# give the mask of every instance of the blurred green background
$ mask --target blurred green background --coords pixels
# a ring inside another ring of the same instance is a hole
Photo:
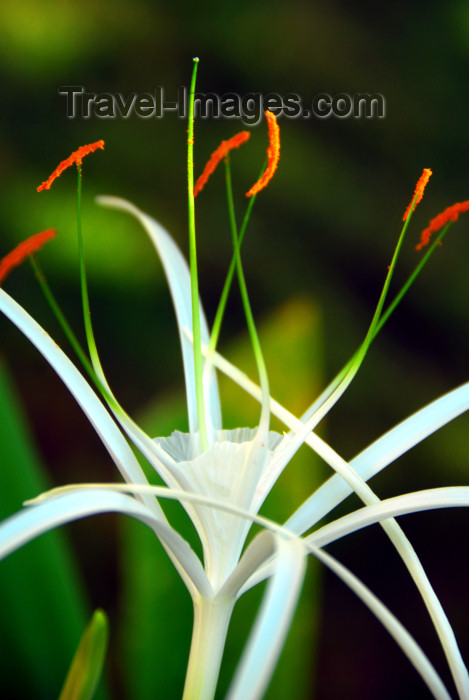
[[[400,228],[402,215],[424,166],[434,173],[412,223],[395,278],[397,288],[418,260],[413,246],[431,217],[453,202],[468,199],[467,140],[469,45],[469,5],[464,1],[370,3],[280,1],[169,3],[132,0],[2,0],[0,7],[0,96],[1,257],[23,238],[47,227],[56,227],[61,235],[40,254],[43,267],[76,328],[81,329],[75,232],[75,174],[66,172],[49,192],[37,194],[36,187],[78,146],[104,138],[107,149],[85,159],[83,217],[93,318],[102,361],[117,396],[132,415],[145,418],[161,434],[184,426],[181,366],[176,329],[163,275],[145,234],[126,216],[96,207],[92,197],[104,193],[126,197],[163,223],[185,251],[187,231],[185,153],[186,123],[170,113],[163,119],[67,119],[60,85],[82,85],[91,92],[149,92],[162,85],[168,99],[175,99],[178,86],[189,84],[192,56],[200,56],[198,90],[206,92],[298,93],[306,104],[317,92],[380,92],[386,99],[385,119],[281,119],[282,149],[278,174],[258,199],[244,247],[245,268],[254,308],[268,348],[273,392],[298,413],[307,406],[358,346],[370,321]],[[469,339],[467,280],[469,218],[462,218],[374,345],[356,381],[320,429],[336,449],[348,459],[390,427],[437,396],[466,380]],[[182,647],[177,648],[178,629],[152,658],[138,647],[142,626],[127,657],[135,658],[143,688],[124,689],[122,632],[139,619],[151,641],[168,632],[168,623],[154,597],[146,614],[129,606],[156,577],[166,595],[181,586],[175,573],[156,557],[138,582],[130,544],[122,564],[119,537],[135,537],[123,521],[107,516],[68,527],[91,607],[101,606],[110,613],[111,631],[109,674],[114,697],[180,697],[177,679],[184,665],[188,630],[181,628]],[[287,677],[304,676],[291,697],[402,698],[426,697],[424,687],[393,642],[349,591],[327,573],[323,577],[319,621],[311,608],[312,647],[318,623],[318,652],[307,651]],[[5,319],[0,318],[1,355],[16,386],[51,484],[116,479],[116,471],[86,419],[41,357]],[[467,514],[447,511],[402,518],[455,628],[465,658],[469,660],[469,624],[467,616]],[[424,610],[403,568],[377,527],[330,548],[407,623],[446,680],[449,676]],[[468,482],[467,417],[462,417],[378,476],[372,484],[381,497],[439,485]],[[203,192],[197,207],[201,289],[208,317],[212,319],[231,251],[223,179],[220,171]],[[251,141],[232,157],[235,194],[241,213],[245,192],[257,177],[267,140],[264,122],[252,128]],[[36,286],[28,265],[15,272],[4,286],[63,344]],[[196,122],[196,176],[218,143],[246,127],[237,121],[207,119]],[[281,493],[287,515],[320,478],[322,468],[306,452],[300,469]],[[235,294],[224,327],[222,348],[244,362],[239,339],[245,325]],[[36,491],[31,487],[11,498],[2,515],[13,512]],[[239,421],[226,388],[226,427]],[[248,423],[255,424],[256,412],[233,398]],[[5,639],[3,676],[8,677],[10,647]],[[20,685],[8,697],[34,697]],[[181,590],[181,609],[190,616],[189,600]],[[304,605],[318,597],[305,588]],[[276,697],[275,682],[266,697]]]

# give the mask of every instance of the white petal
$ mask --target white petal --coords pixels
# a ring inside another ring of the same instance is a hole
[[[431,663],[415,641],[399,621],[361,581],[345,567],[328,554],[320,549],[314,549],[313,554],[324,564],[329,568],[362,600],[381,622],[399,645],[421,676],[434,696],[438,700],[451,700],[451,697]],[[460,698],[468,698],[467,693]]]
[[[403,421],[374,442],[351,461],[350,466],[366,481],[376,474],[418,443],[449,422],[469,409],[469,382],[437,399]],[[310,498],[295,512],[285,526],[300,535],[310,528],[351,493],[352,489],[340,476],[334,475],[314,492]]]
[[[226,598],[233,599],[239,598],[244,585],[259,568],[273,557],[276,552],[274,539],[269,531],[261,531],[253,540],[245,550],[238,564],[233,572],[217,594],[221,600]]]
[[[285,641],[298,600],[305,571],[305,550],[300,540],[286,540],[276,535],[277,557],[277,565],[273,576],[270,580],[251,634],[227,696],[227,700],[257,700],[262,697],[269,683]]]
[[[366,481],[378,472],[427,437],[469,409],[469,383],[466,383],[435,400],[400,423],[373,443],[351,461],[352,466]]]
[[[314,433],[289,411],[272,398],[270,398],[270,412],[292,430],[288,435],[285,435],[275,448],[275,454],[273,458],[269,459],[267,467],[259,487],[258,497],[260,505],[268,494],[285,467],[302,444],[306,443],[349,483],[353,485],[353,489],[359,493],[363,485],[362,481],[342,458],[324,441]],[[214,353],[212,359],[215,366],[234,381],[250,395],[260,402],[262,401],[261,389],[249,377],[218,353]]]
[[[461,655],[453,630],[417,556],[410,543],[392,518],[396,515],[434,508],[464,506],[469,506],[469,487],[448,487],[408,494],[372,505],[338,520],[310,535],[306,540],[321,545],[339,537],[376,522],[380,522],[397,548],[418,588],[431,617],[446,655],[455,682],[461,698],[469,698],[469,675]]]
[[[131,516],[145,523],[154,531],[171,557],[175,565],[191,593],[199,593],[203,595],[211,595],[211,588],[201,564],[199,560],[184,539],[165,522],[158,517],[147,507],[130,496],[104,489],[82,489],[53,497],[26,508],[2,522],[0,526],[0,558],[4,557],[24,544],[50,529],[90,515],[109,512],[116,512]]]
[[[125,481],[132,483],[147,483],[147,479],[126,440],[98,398],[84,378],[60,348],[32,317],[4,291],[0,289],[0,309],[24,334],[35,346],[55,370],[77,401],[97,432],[120,471]],[[146,505],[161,517],[164,517],[161,509],[155,499],[143,495]]]
[[[328,542],[333,540],[332,529],[316,542],[312,536],[303,542],[318,559],[340,577],[370,609],[378,618],[394,638],[420,674],[434,695],[438,700],[449,699],[449,695],[435,670],[425,655],[407,631],[395,617],[358,578],[331,556],[315,545],[326,541],[326,534]],[[357,526],[363,518],[363,527],[371,521],[377,521],[384,517],[388,517],[391,512],[396,513],[396,503],[380,512],[381,504],[364,508],[350,525],[348,530],[352,531],[353,526]],[[424,494],[419,502],[423,509],[424,504],[434,504],[460,505],[469,499],[467,487],[466,494]],[[468,698],[467,683],[467,673],[456,646],[453,651],[455,662],[459,662],[459,667],[451,667],[462,698]],[[450,627],[450,633],[446,641],[445,650],[453,645],[454,636]],[[257,574],[254,574],[249,581],[250,585],[242,587],[241,594],[250,587]],[[275,571],[273,563],[267,567],[269,576]],[[402,511],[406,508],[410,511],[410,504],[402,502]],[[368,518],[368,508],[372,509]],[[264,550],[267,557],[269,550]],[[241,559],[240,566],[244,563]],[[252,698],[248,693],[247,698]]]
[[[328,445],[313,433],[305,436],[303,423],[271,398],[271,411],[295,432],[294,442],[302,439],[338,473],[319,488],[284,525],[294,532],[299,523],[304,524],[310,520],[316,522],[318,513],[326,514],[334,505],[324,495],[324,488],[332,482],[337,489],[343,489],[341,482],[346,482],[346,495],[354,490],[366,504],[371,504],[379,500],[359,474]],[[410,572],[420,592],[431,617],[445,652],[458,688],[466,688],[468,676],[450,624],[421,564],[411,544],[396,521],[390,519],[382,522],[382,526],[396,548]],[[455,416],[467,409],[467,385],[456,390],[456,398],[449,395],[440,399],[442,403],[438,405],[432,421],[421,420],[414,416],[410,419],[415,435],[415,442],[426,437],[425,428],[430,433]],[[213,359],[216,365],[256,399],[260,400],[260,391],[256,385],[217,353]],[[265,565],[256,572],[242,589],[242,593],[270,574],[272,565]],[[276,448],[284,453],[277,467],[270,475],[272,486],[277,476],[275,471],[280,472],[284,465],[284,458],[289,456],[292,447],[286,441]],[[410,445],[409,433],[405,425],[401,435],[401,440],[406,446]],[[381,444],[389,451],[393,440]],[[313,501],[318,493],[318,499]]]
[[[198,422],[195,389],[194,358],[192,345],[182,331],[183,326],[192,329],[191,293],[189,268],[185,259],[174,241],[168,233],[159,223],[126,200],[118,197],[108,196],[99,196],[96,201],[104,206],[125,211],[133,215],[142,225],[151,239],[159,255],[163,265],[172,297],[177,319],[183,356],[190,431],[197,432],[198,428]],[[212,368],[210,375],[206,409],[207,413],[208,428],[210,432],[221,427],[221,411],[217,383],[215,373]],[[207,323],[200,303],[201,315],[201,338],[203,343],[209,343],[209,333]]]
[[[383,500],[376,504],[367,506],[344,516],[320,528],[306,538],[307,542],[322,547],[342,537],[368,526],[400,515],[428,510],[469,506],[469,486],[460,486],[458,487],[444,487],[409,493]]]

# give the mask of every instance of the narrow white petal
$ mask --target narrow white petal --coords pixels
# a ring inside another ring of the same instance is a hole
[[[327,500],[329,494],[323,490],[332,482],[335,489],[343,490],[342,482],[346,482],[346,496],[354,490],[367,505],[380,501],[359,474],[328,445],[313,433],[305,436],[305,425],[271,398],[271,411],[296,433],[293,441],[303,440],[338,473],[319,488],[284,525],[299,535],[301,530],[298,526],[312,521],[316,522],[318,513],[326,514],[334,507],[335,503]],[[469,697],[468,687],[469,677],[456,642],[453,631],[444,611],[411,544],[396,521],[390,519],[382,521],[381,525],[396,548],[413,578],[426,605],[446,655],[461,697]],[[416,442],[455,416],[467,409],[467,384],[462,387],[437,401],[436,412],[432,414],[433,419],[425,432],[426,420],[411,419],[412,426],[417,433]],[[229,376],[250,394],[260,401],[260,390],[254,383],[224,358],[217,354],[214,358],[214,362],[219,369]],[[242,593],[271,573],[271,565],[265,565],[256,572],[242,589]],[[408,448],[411,444],[406,424],[401,433],[401,442]],[[285,454],[270,477],[273,484],[284,464]],[[391,450],[392,440],[381,444],[382,451]],[[291,451],[291,447],[286,441],[286,458]],[[316,494],[320,494],[319,498],[313,502]],[[282,450],[282,442],[277,449]],[[369,464],[362,456],[363,462]]]
[[[350,462],[350,466],[366,481],[383,469],[407,451],[446,424],[469,409],[469,383],[466,383],[432,402],[390,430],[364,450]],[[353,492],[352,488],[338,475],[333,475],[311,495],[309,499],[294,513],[285,526],[300,535],[311,527]]]
[[[336,574],[367,606],[381,622],[398,644],[419,673],[436,699],[441,700],[450,700],[452,699],[434,668],[424,653],[405,628],[380,600],[352,573],[330,555],[320,549],[313,548],[312,552],[319,560]],[[468,698],[467,694],[462,694],[460,698]]]
[[[90,386],[73,364],[49,335],[22,307],[5,292],[0,289],[0,309],[24,334],[46,359],[63,381],[93,425],[127,483],[148,483],[141,467],[122,433]],[[170,486],[181,486],[172,477],[168,469],[168,457],[159,446],[144,433],[115,401],[115,405],[110,404],[110,409],[130,439]],[[158,503],[151,497],[143,495],[145,502],[162,520],[165,516]],[[103,375],[101,382],[112,396],[112,393]]]
[[[352,466],[366,481],[378,472],[427,437],[469,409],[469,383],[466,383],[435,400],[400,423],[374,442],[350,462]]]
[[[452,628],[441,604],[432,587],[415,551],[398,525],[392,518],[396,515],[435,508],[469,506],[469,487],[446,487],[443,488],[408,494],[371,505],[326,526],[307,538],[308,541],[317,544],[322,544],[376,522],[380,522],[399,552],[421,594],[433,622],[446,656],[457,688],[461,698],[469,698],[469,675],[463,660]]]
[[[168,552],[190,592],[205,595],[211,595],[211,588],[199,559],[182,537],[165,522],[158,517],[147,507],[131,496],[104,489],[84,489],[73,491],[40,502],[36,505],[25,508],[1,523],[0,528],[0,559],[36,537],[56,527],[87,516],[109,512],[115,512],[131,516],[143,522],[152,529]]]
[[[244,552],[236,568],[217,594],[222,600],[225,598],[239,598],[243,587],[250,578],[263,564],[271,559],[276,553],[274,539],[269,532],[263,531],[257,535]]]
[[[286,540],[276,535],[277,563],[274,575],[270,580],[251,634],[227,696],[227,700],[256,700],[262,697],[269,683],[285,641],[297,603],[303,581],[305,569],[305,550],[300,540]]]
[[[104,490],[108,492],[142,494],[153,494],[155,497],[176,500],[182,503],[191,503],[235,516],[237,519],[251,523],[255,523],[268,531],[287,539],[292,539],[292,533],[274,521],[246,510],[233,503],[231,499],[227,500],[162,486],[155,486],[148,484],[123,484],[95,483],[93,484],[74,484],[54,488],[29,501],[24,505],[36,505],[57,497],[64,494],[86,490],[87,492]],[[236,568],[216,595],[221,595],[222,590],[226,596],[238,597],[252,586],[251,581],[255,574],[250,574],[255,570],[254,561],[256,559],[263,572],[262,562],[268,557],[273,546],[264,540],[261,532],[253,541],[243,554]],[[273,564],[267,575],[270,576],[274,569]],[[249,585],[246,587],[246,579],[249,575]],[[266,574],[258,580],[264,580]]]
[[[274,458],[269,460],[266,471],[263,475],[258,494],[259,506],[268,494],[285,467],[304,441],[307,444],[351,485],[353,490],[359,492],[364,483],[343,459],[324,441],[307,427],[295,416],[272,398],[270,398],[270,412],[292,430],[276,447]],[[236,383],[250,395],[260,402],[263,398],[259,386],[240,370],[218,353],[214,353],[212,360],[214,365]]]
[[[365,481],[438,429],[469,409],[469,382],[441,397],[408,418],[385,434],[353,459],[348,466],[348,475],[339,471],[341,458],[335,460],[336,453],[313,432],[303,439],[311,448],[339,473],[332,476],[305,502],[285,524],[290,529],[298,534],[307,530],[354,491],[349,478],[354,476],[350,471],[350,466],[360,479]],[[212,360],[216,367],[257,400],[261,401],[260,387],[219,353],[215,353]],[[297,436],[301,433],[303,437],[304,423],[271,397],[270,402],[271,413],[278,418]],[[267,492],[273,485],[288,461],[295,446],[287,443],[289,436],[276,449],[283,453],[280,459],[273,462],[270,475],[266,476],[264,487]]]
[[[375,504],[367,506],[344,516],[320,528],[306,538],[307,542],[322,547],[338,539],[370,525],[405,514],[414,513],[427,510],[461,507],[469,507],[469,486],[460,486],[458,487],[444,487],[419,491],[405,494],[387,499]]]
[[[195,391],[194,359],[192,346],[190,342],[182,331],[183,326],[192,329],[191,290],[189,269],[185,259],[175,242],[168,233],[159,223],[126,200],[118,197],[108,196],[99,196],[96,201],[104,206],[125,211],[137,218],[150,237],[157,251],[163,265],[172,297],[177,319],[181,343],[185,376],[190,432],[196,432],[198,428],[198,422]],[[211,369],[208,382],[207,411],[207,419],[209,423],[209,430],[215,430],[221,428],[221,410],[215,371]],[[203,343],[209,343],[209,333],[207,323],[200,303],[201,315],[201,337]]]
[[[124,437],[117,426],[85,379],[59,347],[34,319],[16,302],[5,292],[5,291],[0,289],[0,309],[23,333],[35,346],[57,373],[75,398],[97,432],[125,480],[131,483],[147,483],[147,480],[138,462]],[[151,497],[143,496],[148,507],[160,517],[164,517],[161,509],[155,499]]]

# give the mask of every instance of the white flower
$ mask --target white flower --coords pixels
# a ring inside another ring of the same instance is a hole
[[[124,478],[126,485],[88,485],[58,489],[42,496],[0,526],[0,553],[2,557],[48,529],[81,517],[108,511],[124,513],[145,522],[160,540],[185,583],[194,601],[194,632],[184,698],[212,698],[215,691],[226,633],[234,604],[241,594],[266,577],[270,577],[262,607],[227,697],[252,700],[263,696],[289,627],[302,582],[306,554],[313,553],[343,579],[377,615],[403,649],[437,698],[450,697],[431,664],[403,627],[363,584],[322,549],[325,545],[370,523],[380,522],[403,559],[423,597],[446,654],[460,698],[469,698],[469,678],[449,623],[417,557],[393,516],[423,509],[469,505],[469,487],[463,487],[408,494],[381,502],[365,482],[418,442],[469,407],[469,383],[432,403],[379,439],[348,464],[313,431],[332,392],[325,393],[300,420],[280,406],[219,354],[211,355],[206,374],[205,400],[209,445],[204,451],[200,445],[195,388],[189,270],[181,253],[167,232],[154,220],[123,199],[105,197],[100,203],[129,212],[142,223],[160,255],[174,302],[182,348],[190,430],[188,434],[174,432],[170,437],[151,439],[128,416],[112,395],[103,374],[98,373],[109,412],[77,369],[43,329],[7,293],[0,289],[0,309],[30,339],[66,384],[90,420]],[[257,515],[265,499],[295,452],[306,442],[336,472],[302,504],[282,527]],[[256,397],[264,408],[258,429],[222,430],[215,366]],[[203,546],[203,563],[180,535],[170,526],[157,498],[179,499],[191,517]],[[365,504],[363,508],[302,537],[353,490]],[[167,488],[149,485],[125,437],[137,447],[167,484]],[[282,420],[290,431],[283,435],[268,431],[269,411]],[[260,523],[266,529],[246,548],[246,540],[252,522]],[[202,343],[208,344],[209,332],[202,313],[201,326]]]

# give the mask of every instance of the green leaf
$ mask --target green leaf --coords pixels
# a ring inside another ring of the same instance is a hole
[[[78,571],[72,556],[63,530],[54,530],[29,543],[0,563],[0,599],[3,604],[0,609],[0,676],[2,680],[2,694],[11,699],[33,697],[37,700],[49,700],[57,695],[72,653],[86,623],[86,600]],[[0,518],[8,517],[20,509],[24,500],[36,496],[50,486],[33,443],[27,424],[4,363],[0,360]]]
[[[74,657],[62,691],[58,700],[91,700],[100,678],[105,658],[109,632],[109,627],[107,617],[103,610],[97,609],[94,614],[83,635]]]

